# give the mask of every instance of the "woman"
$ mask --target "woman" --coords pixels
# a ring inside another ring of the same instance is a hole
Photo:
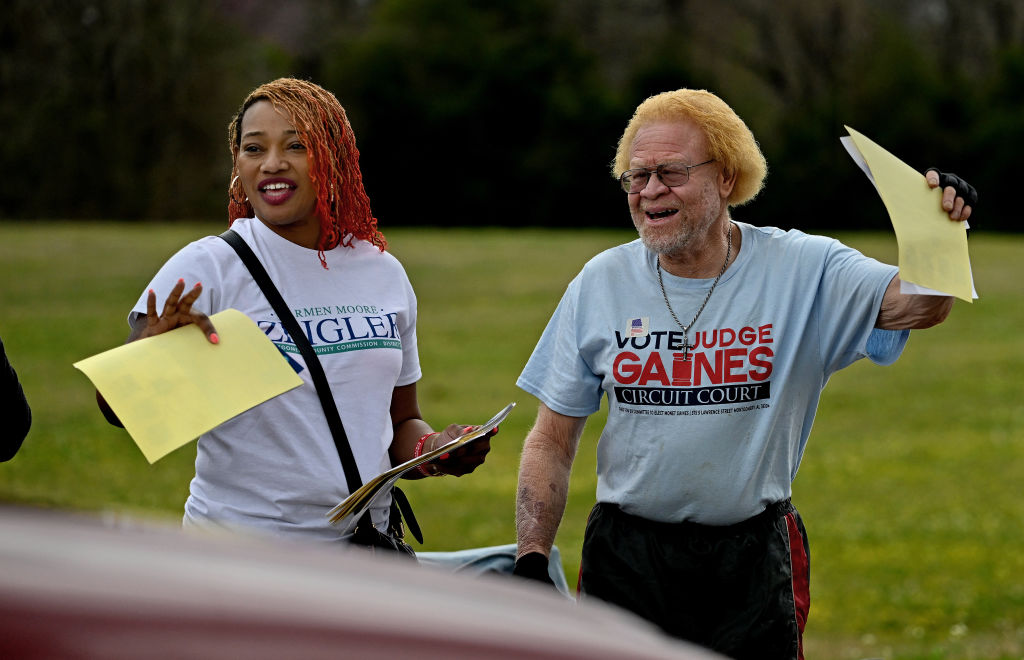
[[[323,365],[363,481],[454,438],[464,427],[455,424],[436,434],[423,419],[417,402],[416,381],[421,377],[416,344],[416,299],[402,266],[388,252],[364,191],[354,136],[344,110],[333,94],[310,82],[280,78],[251,92],[228,127],[233,166],[229,191],[229,225],[255,253],[299,321]],[[185,508],[184,525],[222,525],[260,528],[276,535],[295,535],[333,541],[344,539],[342,531],[328,524],[325,513],[348,495],[345,475],[308,369],[302,368],[303,385],[256,407],[203,435],[198,442],[196,471]],[[261,291],[232,248],[218,237],[205,237],[183,248],[162,267],[130,313],[131,342],[195,322],[213,344],[221,341],[207,316],[231,307],[240,310],[256,322],[282,351],[302,361]],[[410,477],[472,473],[490,449],[488,438],[462,448]],[[374,526],[385,531],[389,511],[386,502],[371,510]],[[158,314],[157,296],[164,301]]]

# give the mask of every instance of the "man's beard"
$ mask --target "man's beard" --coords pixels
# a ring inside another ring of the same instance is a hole
[[[685,219],[681,222],[671,227],[663,227],[653,230],[645,223],[638,226],[634,219],[634,224],[637,228],[641,240],[645,247],[656,254],[672,255],[682,252],[694,239],[698,239],[704,236],[715,221],[715,216],[709,216],[698,226],[686,231],[686,223]],[[682,214],[682,209],[677,213]]]

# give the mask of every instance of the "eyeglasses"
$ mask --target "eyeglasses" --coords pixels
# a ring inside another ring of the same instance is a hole
[[[659,180],[668,187],[682,186],[688,182],[690,169],[713,162],[714,158],[691,166],[681,162],[671,162],[659,164],[655,166],[630,169],[622,173],[619,178],[622,189],[629,194],[636,194],[645,189],[652,173],[656,174]]]

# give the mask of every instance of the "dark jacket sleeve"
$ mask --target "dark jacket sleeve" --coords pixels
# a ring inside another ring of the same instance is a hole
[[[8,359],[3,346],[2,340],[0,340],[0,461],[8,461],[17,453],[31,426],[31,411],[16,373]]]

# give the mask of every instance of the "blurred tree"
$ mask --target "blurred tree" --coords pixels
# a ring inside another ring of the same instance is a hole
[[[976,177],[979,182],[979,207],[983,211],[972,223],[974,227],[1020,232],[1015,186],[1008,181],[1020,167],[1020,145],[1024,145],[1024,44],[1001,51],[996,63],[983,79],[985,87],[984,105],[981,109],[985,119],[977,125],[969,136],[956,137],[965,143],[964,152],[970,154],[969,169],[956,171],[966,176]]]
[[[359,139],[369,192],[383,224],[623,226],[628,222],[621,194],[607,174],[616,142],[637,103],[652,93],[685,86],[709,88],[727,100],[751,126],[769,160],[769,183],[759,199],[736,216],[759,223],[820,229],[888,226],[880,201],[837,141],[849,123],[919,169],[933,164],[955,170],[981,190],[984,227],[1014,229],[1006,180],[1024,124],[1019,88],[1024,37],[1024,4],[1017,0],[868,0],[856,4],[840,0],[731,0],[714,4],[677,0],[521,0],[495,3],[482,0],[183,0],[9,0],[0,19],[0,116],[9,130],[0,147],[0,217],[222,217],[228,168],[224,126],[248,89],[282,74],[311,78],[334,91],[348,108]]]
[[[975,166],[980,151],[970,138],[990,120],[985,79],[994,59],[1021,39],[1021,10],[1013,3],[996,0],[968,4],[933,0],[875,0],[863,3],[828,0],[809,4],[795,0],[737,0],[691,8],[678,25],[702,25],[689,50],[693,67],[751,126],[769,161],[768,186],[751,208],[737,210],[738,218],[748,214],[753,222],[820,229],[889,227],[878,195],[849,159],[838,141],[846,124],[860,130],[918,169],[933,165],[956,170],[980,187],[986,200],[1001,187],[998,180],[988,181]],[[977,31],[982,45],[968,54],[955,45],[972,38]],[[997,22],[1011,26],[996,29]]]
[[[32,217],[175,218],[225,213],[224,195],[230,166],[226,142],[226,122],[247,88],[235,68],[250,67],[268,72],[267,57],[250,57],[252,46],[224,21],[214,5],[203,0],[76,2],[52,0],[15,0],[7,4],[1,30],[0,84],[5,101],[0,110],[0,119],[10,132],[0,145],[0,161],[7,166],[0,188],[0,216]]]
[[[607,173],[618,128],[609,124],[609,103],[595,78],[592,58],[553,19],[552,4],[543,0],[496,3],[480,0],[457,0],[441,3],[424,0],[382,0],[375,5],[369,30],[356,36],[342,29],[324,59],[321,81],[334,90],[349,110],[359,140],[366,183],[375,209],[384,224],[491,225],[606,225],[620,222],[620,200]]]

